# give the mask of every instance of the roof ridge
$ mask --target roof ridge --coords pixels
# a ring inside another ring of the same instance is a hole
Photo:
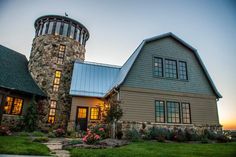
[[[76,60],[76,63],[86,64],[100,66],[112,68],[116,68],[120,69],[121,67],[121,66],[109,64],[101,63],[96,62],[88,61],[81,62],[80,60]]]

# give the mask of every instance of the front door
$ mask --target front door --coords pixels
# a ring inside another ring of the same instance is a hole
[[[88,115],[88,107],[78,107],[77,110],[77,124],[76,128],[82,130],[86,131],[87,129]]]

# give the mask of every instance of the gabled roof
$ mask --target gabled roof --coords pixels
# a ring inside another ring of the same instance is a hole
[[[28,63],[27,58],[23,55],[15,51],[1,45],[0,46],[0,87],[7,89],[16,90],[22,92],[43,96],[45,96],[44,92],[40,89],[34,81],[30,74],[28,70]]]
[[[217,97],[218,98],[222,98],[221,94],[219,93],[214,84],[200,57],[196,49],[191,46],[175,35],[173,33],[169,32],[169,33],[164,34],[150,38],[143,40],[142,42],[133,53],[129,58],[124,64],[121,69],[116,81],[115,82],[113,85],[113,88],[108,91],[108,93],[115,88],[119,87],[124,81],[129,72],[137,57],[146,43],[153,41],[154,41],[167,37],[171,37],[173,38],[183,45],[188,48],[193,52],[200,64],[211,86],[213,90]]]
[[[119,72],[120,68],[121,67],[111,65],[95,63],[91,62],[82,62],[78,60],[74,63],[74,66],[71,85],[70,90],[70,95],[88,96],[93,97],[104,97],[107,91],[112,88],[111,86],[113,83]]]

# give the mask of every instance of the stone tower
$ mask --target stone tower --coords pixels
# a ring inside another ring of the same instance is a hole
[[[48,95],[48,97],[45,109],[46,115],[42,122],[49,125],[66,127],[70,112],[71,98],[69,95],[70,86],[74,61],[78,59],[84,62],[85,56],[85,48],[86,42],[89,37],[89,33],[85,26],[78,22],[74,20],[63,16],[50,15],[46,16],[43,16],[37,19],[34,24],[36,32],[33,41],[31,53],[28,66],[30,72],[32,76],[41,89]]]

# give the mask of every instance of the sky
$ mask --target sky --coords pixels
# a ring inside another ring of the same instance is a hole
[[[142,41],[144,39],[169,32],[173,33],[198,50],[200,56],[219,91],[224,97],[218,101],[218,107],[220,122],[227,129],[236,129],[236,38],[236,0],[199,0],[195,1],[191,0],[118,0],[47,0],[33,1],[31,0],[0,0],[0,44],[24,54],[28,58],[30,54],[33,39],[35,34],[34,23],[37,18],[44,15],[62,15],[66,12],[70,18],[77,20],[87,27],[90,33],[90,37],[86,45],[85,61],[90,61],[110,64],[121,65],[124,63]]]

